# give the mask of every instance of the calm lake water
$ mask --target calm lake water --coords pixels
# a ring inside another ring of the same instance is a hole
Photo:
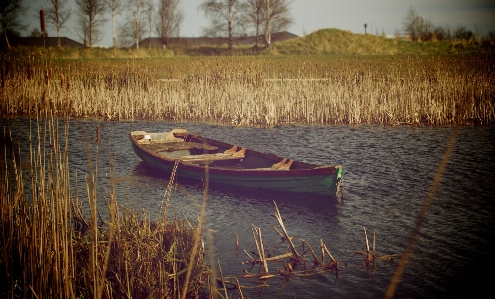
[[[254,251],[251,223],[261,229],[265,248],[275,256],[289,249],[270,225],[277,225],[273,200],[277,203],[288,233],[295,238],[293,242],[297,247],[305,240],[320,254],[320,238],[339,262],[340,268],[338,279],[334,272],[287,280],[279,277],[268,280],[265,286],[253,279],[241,279],[244,298],[382,298],[398,265],[399,257],[392,261],[379,261],[373,274],[367,271],[363,256],[354,252],[366,250],[363,226],[367,229],[371,243],[371,231],[376,231],[376,251],[378,256],[403,253],[450,138],[456,132],[457,138],[446,169],[421,228],[418,240],[395,294],[395,298],[455,298],[467,293],[469,297],[492,291],[490,284],[494,276],[495,230],[495,129],[484,127],[457,127],[304,126],[290,125],[267,129],[257,128],[236,128],[209,124],[160,122],[104,122],[92,119],[70,120],[70,168],[81,180],[88,172],[88,155],[95,159],[95,126],[100,125],[101,139],[98,146],[98,182],[101,207],[105,196],[114,182],[120,204],[143,210],[157,218],[169,175],[156,172],[144,165],[133,152],[128,136],[132,130],[161,131],[179,128],[241,146],[313,163],[343,165],[344,201],[314,199],[309,196],[295,197],[284,194],[260,194],[256,192],[236,192],[220,189],[209,190],[206,209],[205,240],[211,264],[216,265],[220,262],[224,276],[240,276],[246,270],[256,274],[259,268],[241,264],[248,259],[243,250]],[[169,215],[196,221],[202,199],[201,185],[179,180],[180,188],[171,195]],[[1,126],[10,125],[15,140],[24,140],[29,128],[29,120],[25,119],[0,120]],[[274,273],[283,265],[271,263],[268,270]],[[238,299],[238,291],[231,291],[230,296]],[[235,246],[237,233],[239,237],[239,251]],[[313,257],[307,254],[310,264]]]

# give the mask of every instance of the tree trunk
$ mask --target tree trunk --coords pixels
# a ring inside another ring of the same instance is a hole
[[[114,22],[115,14],[115,10],[112,10],[112,34],[113,48],[116,49],[116,40],[115,35]]]
[[[267,48],[270,48],[271,43],[271,39],[270,20],[270,0],[266,0],[266,16],[265,35],[265,40]]]
[[[165,49],[168,43],[167,28],[165,24],[166,23],[162,21],[161,38],[162,45],[163,49]]]
[[[4,27],[4,34],[5,38],[8,48],[9,50],[10,48],[10,44],[6,33],[6,29]]]
[[[233,49],[233,11],[232,13],[233,5],[233,0],[230,0],[229,3],[229,14],[228,27],[229,45],[229,49]]]
[[[57,36],[58,38],[57,43],[57,47],[60,48],[61,46],[61,40],[60,33],[61,29],[60,27],[60,23],[58,23],[57,26]]]
[[[259,28],[260,20],[259,22],[260,17],[259,16],[259,12],[257,12],[256,17],[256,33],[255,48],[258,49],[259,47]]]
[[[93,28],[92,29],[93,23],[93,19],[91,16],[89,19],[89,47],[92,48],[92,42],[93,42],[92,38]]]
[[[55,12],[55,17],[57,32],[57,47],[60,48],[61,46],[61,42],[60,33],[61,29],[59,9],[59,4],[57,4],[55,8],[54,6]]]
[[[150,29],[149,42],[149,46],[150,50],[152,47],[152,43],[151,30],[152,30],[150,25]]]
[[[135,30],[136,30],[135,34],[135,38],[136,48],[139,49],[139,17],[140,13],[139,12],[140,8],[140,4],[138,1],[136,12],[135,19],[136,17],[136,25]]]

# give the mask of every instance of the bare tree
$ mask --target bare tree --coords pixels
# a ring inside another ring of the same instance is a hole
[[[403,22],[404,32],[409,36],[410,40],[415,41],[429,41],[433,39],[435,28],[432,22],[418,15],[413,8],[410,8],[407,15]]]
[[[422,17],[417,14],[415,10],[411,7],[408,12],[403,22],[403,27],[404,33],[408,36],[411,41],[429,41],[434,40],[439,41],[452,39],[452,34],[450,29],[448,26],[444,28],[439,26],[435,26],[431,21]],[[466,36],[462,30],[460,36],[464,36],[464,38],[470,39],[472,34],[471,35],[467,34]]]
[[[265,13],[265,26],[264,30],[265,34],[265,42],[267,47],[269,48],[271,44],[271,34],[273,33],[282,31],[289,27],[293,22],[292,17],[290,13],[290,5],[293,0],[265,0],[265,7],[264,5]]]
[[[434,27],[432,22],[419,16],[417,26],[417,30],[419,37],[420,41],[428,41],[432,40]]]
[[[436,41],[442,41],[446,39],[447,39],[447,33],[445,29],[441,27],[435,27],[433,30],[433,35]]]
[[[473,31],[474,37],[474,39],[477,40],[481,40],[481,31],[479,27],[478,23],[474,23],[473,25],[474,33]]]
[[[69,19],[72,13],[72,8],[67,6],[68,4],[68,0],[50,0],[51,6],[46,9],[46,16],[50,25],[57,29],[57,38],[58,36],[57,46],[61,48],[60,32],[64,25]]]
[[[184,18],[184,13],[179,7],[181,0],[159,0],[158,11],[158,20],[155,27],[155,32],[157,33],[161,40],[163,47],[167,46],[169,42],[171,37],[179,36],[180,28]]]
[[[269,48],[270,48],[271,42],[271,30],[270,26],[271,21],[270,14],[271,13],[270,0],[266,0],[265,3],[265,35],[264,33],[266,47]]]
[[[402,35],[399,29],[397,27],[394,32],[394,37],[397,39],[402,39]]]
[[[228,37],[228,45],[229,49],[233,49],[234,41],[234,37],[240,35],[243,29],[241,18],[241,4],[240,0],[207,0],[198,7],[205,14],[206,18],[210,20],[210,26],[204,29],[204,34],[207,36],[217,36]]]
[[[140,34],[143,30],[140,23],[141,19],[141,8],[143,1],[144,0],[129,0],[130,4],[134,4],[132,12],[133,12],[134,16],[134,20],[135,26],[134,35],[136,48],[139,48]]]
[[[88,40],[89,34],[89,22],[86,17],[86,16],[79,13],[78,15],[77,24],[76,26],[78,30],[77,29],[77,34],[79,37],[83,42],[84,46],[88,46],[89,42]],[[94,31],[93,34],[94,36]]]
[[[38,28],[33,28],[29,35],[31,37],[48,37],[48,33],[47,35],[46,30],[45,32],[41,32]]]
[[[489,31],[482,37],[483,41],[493,44],[495,43],[495,32],[494,30],[490,30],[492,31]]]
[[[246,24],[247,26],[252,25],[255,27],[254,31],[256,38],[255,44],[255,48],[259,48],[260,27],[265,20],[264,8],[264,4],[265,0],[245,0],[242,4],[243,17],[242,20],[243,24]]]
[[[120,23],[118,30],[118,45],[121,47],[128,47],[132,45],[135,41],[134,25],[130,22],[125,22],[121,24]],[[135,44],[134,47],[136,47]]]
[[[112,24],[112,42],[114,50],[117,47],[116,42],[115,32],[115,28],[114,24],[116,15],[119,15],[122,11],[123,7],[122,4],[122,0],[106,0],[106,3],[111,12],[112,18],[111,20]]]
[[[145,16],[149,30],[148,29],[149,39],[149,46],[151,49],[151,37],[152,29],[154,21],[154,14],[155,10],[154,8],[154,4],[152,1],[148,1],[144,3],[144,10],[143,12]]]
[[[415,41],[419,40],[418,39],[417,25],[420,17],[419,16],[413,8],[411,7],[408,12],[403,22],[403,29],[405,34],[409,36],[410,40]]]
[[[8,38],[8,34],[19,35],[19,31],[25,30],[27,27],[20,22],[20,16],[23,15],[26,9],[22,4],[22,0],[2,0],[0,3],[0,27],[3,33],[7,45],[9,49],[10,47]]]
[[[143,13],[145,9],[147,2],[152,0],[127,0],[126,6],[127,16],[126,21],[121,25],[119,34],[120,42],[125,45],[129,45],[134,43],[135,47],[139,49],[139,44],[141,37],[145,34],[147,25],[143,17]]]
[[[454,37],[458,40],[468,41],[472,39],[473,37],[473,32],[467,29],[466,26],[458,26],[456,30],[454,32]]]
[[[76,25],[77,29],[77,34],[81,40],[82,40],[84,45],[88,47],[92,47],[92,44],[95,43],[100,40],[103,34],[102,30],[102,26],[97,23],[99,22],[96,22],[97,26],[92,25],[91,32],[91,38],[92,42],[90,46],[90,30],[89,21],[86,15],[83,15],[79,13]]]
[[[94,42],[98,41],[101,36],[101,32],[100,29],[104,24],[107,20],[103,17],[107,10],[104,0],[74,0],[79,8],[79,12],[80,20],[78,26],[80,31],[84,37],[85,44],[87,39],[89,43],[89,47],[92,47]]]

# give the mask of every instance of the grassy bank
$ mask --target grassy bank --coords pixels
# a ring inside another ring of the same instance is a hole
[[[449,41],[415,42],[403,39],[391,38],[369,34],[356,34],[349,31],[345,31],[337,29],[322,29],[303,37],[273,44],[272,53],[287,55],[356,55],[360,56],[375,55],[440,55],[460,53],[474,53],[493,52],[495,48],[493,41]]]
[[[382,55],[435,55],[458,54],[489,53],[495,53],[495,45],[493,40],[447,41],[414,42],[405,39],[391,38],[369,34],[365,35],[337,29],[322,29],[307,35],[282,42],[273,43],[271,49],[266,49],[262,46],[257,49],[251,46],[236,46],[231,50],[226,46],[218,46],[206,45],[202,46],[157,48],[142,47],[138,49],[128,49],[120,48],[114,49],[92,48],[79,49],[75,48],[48,48],[50,49],[23,47],[13,48],[6,52],[14,53],[16,56],[45,55],[55,58],[72,60],[77,59],[122,59],[151,58],[213,56],[258,56],[287,55],[355,55],[359,56]]]
[[[64,60],[35,55],[21,56],[6,56],[2,61],[1,111],[3,115],[34,115],[40,111],[76,117],[99,117],[109,120],[183,120],[212,122],[231,125],[268,126],[290,123],[320,124],[441,125],[493,124],[495,117],[495,76],[495,56],[491,54],[472,54],[468,55],[436,55],[410,56],[406,55],[366,56],[329,56],[325,55],[295,56],[187,57],[132,59]]]
[[[0,173],[0,269],[0,297],[6,298],[177,298],[208,297],[208,268],[205,263],[205,255],[201,240],[200,228],[193,228],[187,220],[169,220],[164,213],[162,220],[152,221],[144,215],[122,207],[112,190],[106,200],[101,194],[96,194],[95,173],[97,169],[88,157],[89,173],[86,179],[86,191],[72,188],[75,178],[69,172],[67,143],[68,124],[63,132],[58,132],[57,121],[47,119],[33,124],[38,136],[31,136],[30,155],[20,155],[16,140],[11,140],[8,130],[2,133],[0,143],[2,166]],[[97,202],[105,200],[108,209],[108,219],[102,219]],[[24,156],[30,157],[28,161],[21,161]]]

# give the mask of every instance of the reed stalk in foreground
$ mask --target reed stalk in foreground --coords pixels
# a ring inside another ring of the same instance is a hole
[[[197,230],[189,227],[186,221],[164,219],[153,223],[145,216],[118,205],[117,199],[113,190],[107,203],[109,219],[105,220],[95,216],[94,211],[102,208],[97,202],[96,189],[91,174],[87,182],[87,193],[91,214],[89,218],[85,216],[79,190],[73,190],[68,160],[68,120],[61,126],[56,118],[36,119],[34,135],[29,138],[29,163],[21,162],[25,157],[5,127],[1,140],[2,164],[0,186],[0,264],[0,296],[6,298],[22,297],[27,298],[175,298],[183,291],[187,292],[186,297],[208,296],[206,283],[208,274],[203,247],[197,245]],[[193,247],[197,248],[197,252],[189,262]],[[185,274],[186,270],[190,272],[187,285]],[[63,127],[63,132],[59,135],[59,127]]]

